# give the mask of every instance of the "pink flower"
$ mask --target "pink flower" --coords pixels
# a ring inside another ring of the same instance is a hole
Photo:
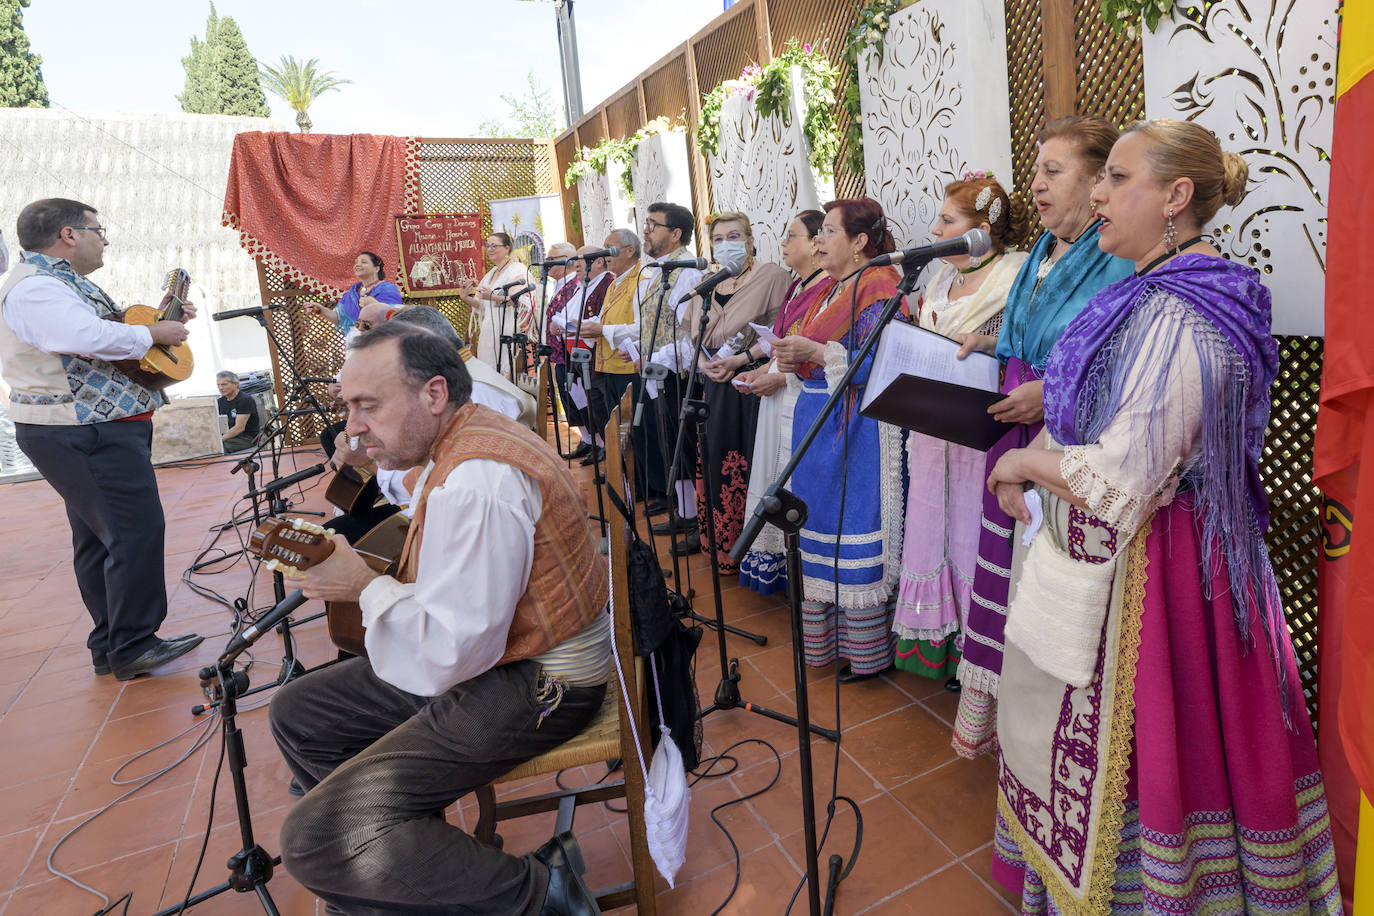
[[[803,51],[808,55],[812,53],[812,48],[810,43],[805,43],[803,46]]]

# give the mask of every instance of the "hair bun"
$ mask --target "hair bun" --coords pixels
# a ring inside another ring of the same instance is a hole
[[[1249,168],[1244,158],[1233,152],[1222,152],[1222,163],[1224,172],[1222,192],[1225,204],[1233,207],[1239,204],[1246,196],[1247,190]]]

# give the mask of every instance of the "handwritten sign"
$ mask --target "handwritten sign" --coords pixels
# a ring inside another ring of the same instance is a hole
[[[484,235],[480,214],[437,214],[425,216],[412,215],[397,217],[396,224],[400,261],[399,282],[406,297],[428,297],[451,296],[478,283],[482,276]]]

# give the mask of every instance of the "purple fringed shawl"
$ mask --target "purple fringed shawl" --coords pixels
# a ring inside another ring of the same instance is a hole
[[[1285,623],[1263,539],[1269,520],[1267,500],[1258,465],[1270,408],[1269,389],[1277,371],[1278,347],[1270,332],[1271,296],[1253,269],[1218,257],[1190,253],[1173,259],[1143,277],[1132,276],[1105,287],[1069,325],[1049,356],[1044,383],[1045,424],[1059,444],[1093,443],[1132,392],[1125,390],[1129,371],[1151,338],[1152,315],[1130,320],[1153,288],[1183,301],[1191,311],[1202,370],[1202,455],[1185,471],[1185,480],[1196,490],[1204,545],[1214,564],[1225,558],[1240,634],[1248,638],[1252,608],[1263,623],[1271,650]],[[1173,347],[1147,355],[1157,372],[1143,383],[1163,387],[1171,367]],[[1226,371],[1238,355],[1244,371]],[[1219,346],[1217,331],[1234,350],[1234,354]],[[1148,441],[1148,430],[1142,430],[1142,441]]]

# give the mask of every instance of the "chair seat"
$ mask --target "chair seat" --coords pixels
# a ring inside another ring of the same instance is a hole
[[[608,761],[621,756],[619,705],[619,687],[614,681],[608,683],[603,703],[594,717],[584,730],[557,747],[518,766],[493,782],[499,784],[570,768]]]

